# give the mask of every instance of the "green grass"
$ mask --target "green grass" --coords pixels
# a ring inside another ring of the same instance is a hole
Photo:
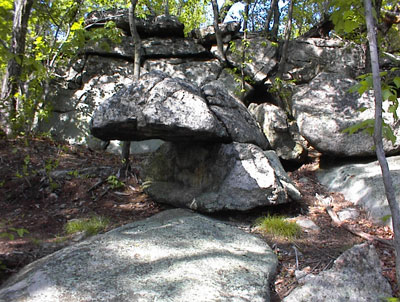
[[[268,215],[267,217],[261,217],[256,220],[256,225],[261,231],[266,233],[272,235],[280,237],[284,237],[288,239],[293,239],[297,237],[301,234],[301,227],[294,222],[290,222],[285,219],[285,217],[279,216],[272,216]]]
[[[98,216],[94,216],[91,218],[75,219],[68,222],[65,226],[65,230],[67,234],[73,234],[79,232],[86,232],[88,236],[89,235],[94,235],[102,231],[107,227],[109,223],[109,219],[102,217]]]

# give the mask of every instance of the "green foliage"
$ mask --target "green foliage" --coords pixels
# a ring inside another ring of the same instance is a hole
[[[261,217],[256,220],[256,226],[258,226],[260,230],[264,232],[275,236],[288,238],[289,239],[293,239],[297,237],[301,234],[301,228],[295,222],[291,222],[287,221],[284,217],[280,216],[272,216],[268,215],[267,217]]]
[[[116,176],[112,175],[110,175],[107,179],[107,181],[111,189],[119,189],[124,187],[125,185],[124,183],[119,180]]]
[[[382,301],[387,302],[400,302],[400,299],[395,297],[386,297],[388,298],[383,298]]]
[[[23,238],[25,234],[29,234],[29,232],[27,229],[21,228],[17,228],[11,227],[6,230],[8,231],[2,232],[0,234],[0,238],[7,238],[10,240],[14,240],[17,233],[18,237]]]
[[[109,219],[99,216],[94,216],[90,218],[76,219],[69,221],[65,226],[65,230],[67,234],[73,234],[79,232],[86,232],[86,234],[90,235],[94,235],[100,232],[105,230],[109,224]]]
[[[392,72],[397,70],[392,68],[391,72],[381,72],[380,74],[382,82],[382,95],[383,101],[388,101],[389,105],[387,111],[392,114],[394,120],[398,121],[399,118],[397,112],[399,105],[397,91],[400,87],[400,77],[396,76],[391,76]],[[373,85],[372,74],[368,73],[359,77],[359,83],[350,88],[349,92],[353,93],[356,92],[361,95],[373,89]],[[374,132],[374,119],[368,119],[351,126],[343,130],[344,133],[353,134],[359,131],[363,131],[372,136]],[[383,137],[391,141],[393,145],[396,143],[396,137],[390,125],[383,118],[382,125],[382,131]],[[363,107],[358,110],[362,112],[368,109]]]

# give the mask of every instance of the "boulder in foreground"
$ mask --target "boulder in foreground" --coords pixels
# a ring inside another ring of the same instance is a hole
[[[237,228],[189,211],[180,209],[166,211],[148,219],[130,224],[61,250],[29,265],[11,279],[7,283],[0,291],[0,301],[27,302],[39,301],[44,302],[77,302],[90,301],[94,302],[125,301],[170,301],[181,302],[244,301],[261,302],[270,301],[269,284],[273,277],[277,266],[277,257],[264,241]]]

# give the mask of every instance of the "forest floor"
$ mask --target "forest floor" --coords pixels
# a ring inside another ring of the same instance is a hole
[[[29,263],[83,238],[82,234],[68,235],[65,228],[68,221],[96,216],[108,218],[110,224],[102,231],[107,231],[122,225],[151,216],[170,207],[156,203],[144,193],[138,180],[133,173],[123,180],[124,186],[119,188],[115,178],[121,165],[120,157],[103,152],[99,152],[43,138],[21,138],[12,140],[0,138],[0,285],[11,275]],[[315,171],[318,167],[318,159],[313,162],[303,166],[289,174],[303,195],[302,202],[267,208],[260,208],[244,213],[231,212],[214,214],[213,217],[241,225],[248,225],[248,231],[255,233],[265,239],[278,255],[279,265],[274,287],[276,292],[272,301],[279,301],[291,292],[298,284],[295,277],[295,270],[302,270],[307,273],[316,274],[331,267],[335,259],[348,248],[365,240],[352,234],[342,227],[335,226],[316,194],[331,198],[334,211],[353,206],[340,195],[328,192],[316,181]],[[310,218],[321,230],[304,232],[299,237],[291,240],[260,233],[253,226],[257,218],[268,214]],[[393,234],[388,228],[372,224],[361,210],[361,216],[353,221],[347,219],[346,223],[355,229],[383,239],[392,239]],[[386,245],[373,241],[381,260],[383,274],[389,281],[395,291],[394,251]],[[141,161],[139,157],[132,157],[133,162]]]

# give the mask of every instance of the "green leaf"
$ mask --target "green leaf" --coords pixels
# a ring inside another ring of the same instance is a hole
[[[395,77],[393,80],[393,81],[397,88],[400,88],[400,77]]]
[[[346,33],[350,33],[354,31],[355,29],[359,27],[360,24],[352,20],[346,20],[344,23],[344,30]]]

